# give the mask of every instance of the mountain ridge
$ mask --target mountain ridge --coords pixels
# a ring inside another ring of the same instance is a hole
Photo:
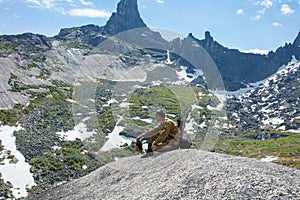
[[[115,35],[128,30],[143,28],[147,28],[147,26],[142,19],[138,10],[137,0],[121,0],[117,6],[117,12],[112,13],[112,14],[105,26],[100,26],[91,24],[78,27],[68,28],[62,29],[57,36],[53,37],[60,40],[65,40],[74,42],[82,42],[91,45],[95,47],[105,40],[105,36],[110,35]]]
[[[276,72],[281,66],[287,64],[294,55],[300,61],[300,31],[293,43],[288,43],[274,51],[270,51],[268,55],[264,55],[248,53],[243,53],[236,49],[232,49],[225,47],[216,41],[214,39],[208,31],[206,31],[204,39],[200,40],[196,38],[191,34],[186,36],[194,40],[206,50],[216,64],[220,72],[227,90],[232,91],[247,87],[247,84],[259,81],[264,79]],[[43,36],[44,40],[49,43],[54,40],[64,41],[72,43],[77,46],[90,46],[93,48],[98,46],[109,37],[121,33],[125,31],[137,29],[136,33],[131,33],[138,37],[143,32],[147,32],[147,37],[153,40],[151,44],[158,46],[154,41],[159,41],[163,43],[167,42],[156,33],[150,30],[140,16],[137,4],[137,0],[122,0],[118,3],[117,12],[113,13],[106,25],[101,26],[90,24],[79,27],[67,28],[62,28],[58,35],[48,38],[50,37]],[[16,40],[20,37],[24,37],[23,33],[22,35],[10,36]],[[0,36],[0,40],[5,42],[6,36]],[[31,43],[24,41],[24,45]],[[35,36],[40,37],[40,35]]]
[[[189,36],[199,43],[209,54],[215,62],[219,69],[225,83],[227,89],[232,90],[237,90],[239,85],[240,89],[241,88],[245,87],[245,83],[247,84],[256,82],[264,79],[275,73],[280,67],[286,64],[291,60],[294,55],[296,59],[300,60],[300,48],[298,43],[300,42],[300,31],[293,43],[287,43],[283,46],[278,48],[274,51],[270,51],[267,55],[263,55],[250,53],[243,53],[236,49],[230,49],[223,46],[213,39],[213,38],[208,30],[205,34],[205,39],[201,40],[197,39],[191,33]],[[235,84],[232,86],[228,85],[228,83]]]

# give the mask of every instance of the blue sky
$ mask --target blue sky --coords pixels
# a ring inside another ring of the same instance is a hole
[[[243,50],[255,49],[268,50],[274,49],[282,45],[286,42],[291,42],[295,39],[300,27],[300,0],[138,0],[140,12],[147,25],[151,27],[173,30],[185,35],[191,32],[198,38],[203,38],[204,31],[209,30],[217,41],[226,46]],[[118,0],[0,0],[0,34],[14,34],[26,32],[40,33],[49,36],[56,35],[62,27],[71,27],[89,24],[93,24],[104,25],[108,19],[111,12],[115,11]]]

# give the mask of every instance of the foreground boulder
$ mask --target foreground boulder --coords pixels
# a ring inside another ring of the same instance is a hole
[[[152,158],[142,159],[138,156],[123,159],[100,168],[92,173],[84,177],[50,190],[32,199],[35,200],[42,199],[45,200],[56,200],[98,199],[205,199],[293,199],[300,199],[300,171],[282,166],[246,158],[234,157],[227,155],[217,154],[194,150],[180,150],[156,155]]]

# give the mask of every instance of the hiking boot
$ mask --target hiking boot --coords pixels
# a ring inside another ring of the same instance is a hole
[[[134,149],[139,153],[144,153],[143,149],[143,145],[141,141],[138,139],[135,144]]]
[[[149,152],[145,154],[140,158],[146,158],[151,157],[155,154],[153,152]]]

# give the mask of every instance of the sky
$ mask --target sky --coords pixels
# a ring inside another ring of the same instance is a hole
[[[191,33],[198,38],[202,40],[205,31],[210,31],[215,40],[227,47],[239,49],[245,51],[265,53],[268,50],[273,50],[287,42],[293,42],[297,35],[300,28],[300,0],[138,0],[139,8],[142,18],[149,27],[171,30],[184,35]],[[73,27],[89,24],[105,25],[111,14],[115,11],[118,0],[0,0],[0,34],[18,34],[26,32],[31,32],[51,36],[58,35],[60,28]]]

